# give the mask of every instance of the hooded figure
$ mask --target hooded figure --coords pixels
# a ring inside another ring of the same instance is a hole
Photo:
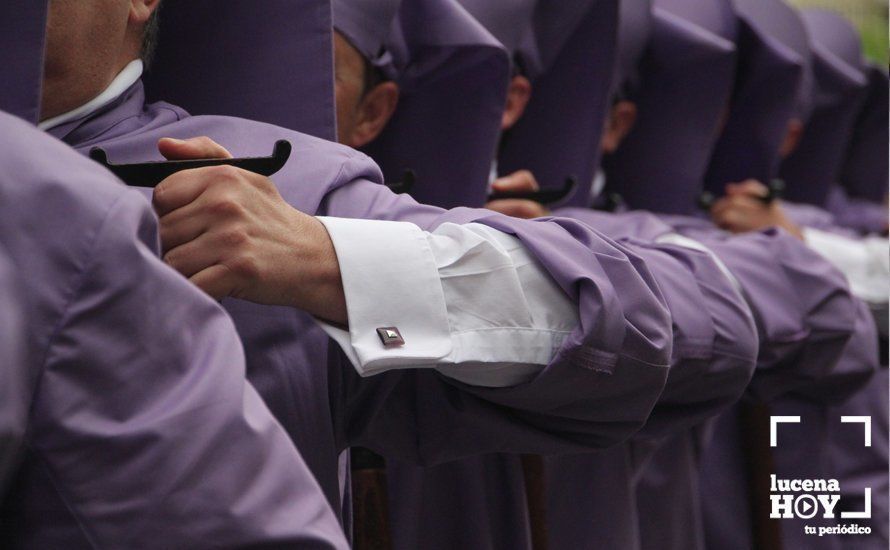
[[[542,0],[537,3],[530,30],[525,33],[514,55],[534,87],[531,98],[521,118],[503,137],[498,156],[498,173],[504,175],[522,169],[531,171],[547,187],[557,186],[571,176],[578,183],[574,193],[564,201],[565,205],[590,206],[591,184],[599,158],[599,132],[604,125],[615,60],[616,25],[618,1],[580,0],[571,2]]]
[[[886,70],[876,66],[870,66],[867,70],[869,84],[867,97],[856,120],[840,178],[841,185],[833,186],[827,200],[826,209],[834,215],[834,222],[841,227],[847,227],[862,233],[886,234],[888,225],[887,189],[888,175],[888,148],[888,130],[886,122],[888,115],[888,78]]]
[[[869,90],[868,95],[855,123],[853,138],[848,150],[841,177],[841,182],[851,197],[871,201],[875,203],[886,203],[888,174],[888,131],[886,121],[888,108],[890,83],[886,69],[873,65],[868,68]]]
[[[637,106],[637,121],[617,151],[605,160],[606,192],[618,194],[629,208],[674,214],[695,214],[703,178],[719,127],[719,121],[730,99],[736,60],[736,24],[727,2],[705,2],[672,0],[654,3],[654,25],[652,38],[641,66],[642,77],[637,92],[628,96]],[[685,162],[674,161],[680,155]]]
[[[292,159],[270,181],[242,170],[220,170],[229,176],[220,180],[210,177],[216,170],[193,170],[177,174],[174,181],[206,181],[226,197],[263,191],[263,204],[302,220],[306,213],[338,216],[321,220],[334,243],[349,314],[349,329],[325,327],[341,344],[341,350],[329,343],[310,316],[291,307],[269,306],[227,297],[222,303],[234,318],[247,352],[249,377],[288,430],[336,510],[342,499],[337,457],[349,446],[358,445],[409,461],[429,464],[483,452],[569,452],[609,446],[626,438],[644,423],[664,384],[673,335],[664,297],[642,259],[629,249],[572,220],[521,221],[470,208],[446,211],[394,194],[380,185],[381,174],[365,155],[279,127],[220,116],[191,116],[170,104],[146,104],[139,79],[96,110],[73,118],[56,119],[50,131],[83,152],[100,145],[116,164],[154,159],[159,138],[209,136],[239,157],[265,155],[276,140],[287,139],[293,147]],[[578,325],[539,326],[545,318],[520,307],[523,300],[501,297],[506,287],[522,291],[527,303],[555,305]],[[488,258],[493,271],[470,271],[474,282],[457,289],[469,274],[460,268],[477,257]],[[497,327],[482,322],[511,326],[504,332],[506,356],[488,356]],[[446,299],[455,293],[475,292],[457,308]],[[484,309],[485,315],[460,316],[467,307]],[[450,327],[466,328],[455,345]],[[527,369],[501,369],[506,364],[537,365]],[[513,338],[517,324],[525,328],[519,341]],[[165,214],[161,218],[162,228],[176,222]],[[525,287],[527,276],[543,284]],[[512,253],[524,269],[516,273]],[[505,274],[515,278],[508,284],[498,277]],[[285,102],[277,107],[284,113],[292,106]],[[428,334],[439,334],[430,348]]]
[[[716,413],[737,399],[749,379],[753,365],[754,339],[747,344],[734,336],[753,329],[745,303],[732,287],[732,283],[707,254],[676,246],[664,246],[645,236],[637,241],[665,292],[675,322],[675,336],[669,385],[644,430],[645,436],[656,437],[691,426]],[[598,454],[547,459],[545,464],[546,496],[545,504],[547,544],[555,548],[605,545],[624,548],[637,546],[639,542],[633,479],[641,458],[634,455],[630,447],[622,446]],[[623,51],[621,73],[631,79],[636,67],[626,59],[640,54],[648,40],[648,3],[631,2],[621,7],[622,20],[618,32]],[[582,119],[592,141],[591,151],[598,150],[613,84],[612,77],[608,75],[603,86],[600,81],[593,89],[599,95],[576,100],[583,103],[599,105],[598,124],[587,126],[586,119]],[[578,59],[585,51],[588,59],[597,59],[596,52],[613,50],[615,46],[597,43],[614,40],[608,32],[589,34],[587,40],[566,45],[567,58]],[[538,109],[559,109],[571,113],[576,106],[584,113],[587,107],[559,99],[537,96],[537,81],[544,76],[533,79],[532,104],[538,98]],[[526,166],[547,165],[549,148],[543,147],[526,153]],[[604,28],[614,27],[615,6],[609,9],[598,4],[593,10]],[[574,215],[587,221],[582,214],[591,211],[577,208],[560,208],[556,213]],[[549,30],[551,40],[562,35],[557,29],[543,24],[546,18],[542,16],[538,25]],[[614,520],[609,522],[592,521],[604,514],[607,509]],[[709,316],[701,316],[702,308],[690,309],[691,304],[703,305]],[[620,232],[618,238],[637,237]],[[561,59],[556,59],[553,66],[561,67]],[[512,136],[506,135],[504,144],[509,144]],[[541,33],[539,40],[544,41],[548,35]],[[570,18],[562,24],[576,24]],[[545,42],[541,49],[549,52]],[[590,197],[589,185],[584,192]],[[605,66],[613,66],[610,58]]]
[[[245,376],[243,351],[231,321],[219,306],[159,260],[157,221],[143,199],[94,163],[7,112],[0,113],[0,247],[3,251],[2,284],[3,300],[16,299],[21,306],[17,320],[15,304],[5,303],[0,314],[3,381],[0,385],[0,428],[3,439],[2,474],[7,474],[7,452],[17,446],[6,435],[16,424],[7,413],[14,407],[25,413],[17,435],[27,437],[27,450],[10,494],[3,493],[1,546],[20,548],[132,548],[148,544],[173,548],[212,546],[345,549],[347,545],[334,515],[302,459]],[[3,68],[3,80],[19,86],[0,90],[0,105],[14,115],[36,123],[46,10],[45,2],[27,2],[0,6],[0,51],[18,53]],[[26,275],[11,286],[11,268]],[[25,83],[35,95],[23,102]]]
[[[780,173],[786,184],[787,200],[820,206],[825,206],[832,185],[838,183],[856,115],[865,96],[867,80],[863,73],[859,36],[851,24],[838,14],[822,10],[806,10],[801,13],[809,34],[813,57],[814,90],[813,109],[798,147],[782,164]]]
[[[780,160],[780,147],[788,131],[789,120],[808,108],[811,75],[810,50],[807,44],[807,36],[802,21],[789,7],[772,0],[735,0],[734,6],[740,20],[738,42],[740,59],[729,114],[711,158],[705,181],[707,190],[716,196],[723,195],[725,184],[741,182],[747,179],[769,182],[776,176]]]
[[[860,319],[865,312],[856,310],[842,277],[822,259],[791,236],[775,232],[730,238],[707,223],[695,219],[666,217],[672,227],[642,212],[615,215],[572,209],[561,209],[558,213],[579,218],[612,236],[624,235],[655,240],[670,237],[670,233],[678,231],[700,241],[723,260],[740,285],[755,316],[761,345],[755,382],[749,389],[752,394],[768,398],[826,376],[832,369],[853,329],[858,314]],[[698,506],[697,467],[701,446],[684,435],[665,444],[648,464],[639,494],[642,541],[645,547],[662,547],[666,540],[676,548],[701,547],[704,543]],[[868,376],[873,363],[853,363],[831,375],[834,382],[848,381],[845,392],[851,391]],[[695,165],[697,149],[673,150],[668,166],[652,166],[653,178],[672,171],[672,166],[686,167]],[[576,525],[589,525],[571,514],[578,509],[579,499],[562,499],[568,515],[574,519],[553,532],[570,533]],[[663,111],[686,108],[686,99],[679,94],[670,101],[669,90],[660,88]],[[662,61],[656,68],[670,67],[669,44],[662,43],[656,51]],[[641,152],[640,164],[650,163],[659,153]],[[711,27],[719,30],[726,21],[715,16]],[[643,62],[641,80],[645,84],[650,67]],[[578,457],[576,470],[591,469]],[[568,464],[561,464],[553,471],[570,472]],[[666,19],[655,10],[655,25]],[[562,473],[567,480],[578,479],[578,474]],[[648,455],[638,444],[636,456]],[[713,109],[710,116],[719,118],[721,110]],[[683,55],[685,63],[696,56]],[[723,13],[718,8],[703,13]],[[802,353],[811,359],[799,362]],[[703,7],[699,2],[689,12]],[[563,486],[570,487],[578,483],[570,481]],[[775,265],[775,269],[764,269],[765,265]],[[578,544],[582,536],[568,544]],[[699,21],[707,20],[696,12]],[[776,265],[775,258],[782,258],[782,262]],[[687,529],[689,524],[700,528]],[[627,167],[637,168],[628,161]],[[676,502],[688,502],[679,507]]]
[[[414,172],[417,182],[411,194],[417,201],[447,208],[462,206],[484,206],[491,159],[495,152],[510,65],[508,57],[502,46],[454,0],[417,0],[403,3],[386,41],[386,49],[390,54],[400,92],[398,107],[381,134],[363,149],[379,164],[387,181],[399,181],[406,169]],[[442,162],[443,151],[447,151],[449,162]],[[337,0],[341,5],[351,2]]]

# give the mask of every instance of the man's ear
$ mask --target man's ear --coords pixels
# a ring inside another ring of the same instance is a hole
[[[636,121],[637,115],[637,108],[634,102],[626,100],[619,100],[610,110],[603,137],[602,144],[602,150],[607,154],[614,153],[620,146],[623,140],[632,129]]]
[[[161,0],[131,0],[130,17],[130,23],[140,26],[145,24],[151,16],[158,8]]]
[[[532,87],[530,81],[525,77],[521,75],[517,75],[512,77],[508,90],[506,104],[502,118],[502,130],[506,130],[515,125],[522,116],[530,100]]]
[[[797,149],[804,132],[804,123],[799,119],[794,118],[789,121],[785,137],[780,147],[780,155],[783,159],[789,156]]]
[[[377,85],[366,93],[357,107],[356,123],[348,144],[355,148],[361,147],[374,140],[381,133],[392,116],[398,104],[399,90],[397,83],[387,81]]]

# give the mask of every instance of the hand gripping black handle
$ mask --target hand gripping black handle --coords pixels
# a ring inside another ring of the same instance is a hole
[[[573,193],[577,185],[577,179],[571,176],[566,178],[561,188],[547,188],[536,191],[520,192],[501,192],[492,194],[488,197],[488,201],[508,199],[518,199],[534,201],[546,205],[560,202]]]
[[[766,195],[755,197],[766,205],[772,204],[773,202],[782,198],[786,188],[784,180],[780,179],[773,179],[768,187],[768,191]],[[709,211],[716,200],[716,197],[708,191],[705,191],[699,196],[698,203],[699,208],[704,211]]]

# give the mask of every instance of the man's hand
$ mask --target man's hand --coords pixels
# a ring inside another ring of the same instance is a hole
[[[720,227],[735,233],[740,233],[760,230],[770,227],[781,227],[798,238],[803,239],[802,230],[790,220],[785,213],[780,201],[773,201],[767,205],[761,198],[768,196],[769,191],[766,186],[755,180],[747,180],[738,184],[727,184],[726,189],[726,195],[715,202],[711,209],[712,220]]]
[[[292,306],[334,323],[347,324],[347,314],[338,261],[329,235],[320,221],[295,209],[285,202],[269,178],[229,166],[217,166],[178,172],[160,183],[154,190],[153,204],[160,218],[160,233],[165,261],[217,300],[229,296],[264,304]],[[185,141],[165,139],[159,142],[159,148],[167,159],[216,158],[230,156],[228,151],[205,137]]]
[[[486,208],[514,217],[528,219],[550,215],[550,211],[543,205],[534,201],[522,199],[502,199],[488,202]],[[538,191],[540,188],[532,173],[526,170],[521,170],[495,180],[492,184],[493,191],[497,193],[520,192],[527,192]]]

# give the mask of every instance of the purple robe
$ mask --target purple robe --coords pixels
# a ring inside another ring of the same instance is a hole
[[[344,536],[318,485],[282,429],[245,377],[243,351],[232,323],[219,306],[159,260],[157,220],[144,200],[97,166],[33,127],[0,113],[0,243],[22,274],[22,295],[27,298],[28,375],[40,381],[27,403],[29,412],[28,451],[12,492],[2,506],[3,548],[132,548],[146,546],[177,548],[201,546],[301,548],[347,548]]]
[[[888,477],[888,417],[888,383],[888,371],[886,367],[881,369],[864,390],[848,402],[829,408],[828,412],[829,448],[828,452],[830,476],[841,481],[842,498],[839,506],[840,510],[859,511],[864,510],[864,490],[871,487],[871,519],[859,520],[860,525],[868,525],[872,530],[871,536],[841,536],[841,548],[848,549],[877,550],[887,548],[890,543],[890,528],[888,524],[890,484]],[[861,424],[841,424],[840,419],[842,415],[871,416],[871,448],[864,447],[864,436]]]
[[[330,0],[264,0],[260,8],[254,0],[228,0],[224,7],[212,0],[164,3],[161,13],[161,36],[145,83],[148,100],[165,100],[176,104],[193,113],[219,113],[272,123],[325,139],[335,140],[335,122],[331,6]],[[284,113],[278,106],[286,101],[290,108]],[[196,29],[196,20],[209,22]],[[289,50],[299,51],[300,55],[286,55]],[[244,101],[261,96],[263,101]]]
[[[796,150],[782,162],[780,174],[786,183],[786,196],[788,200],[821,206],[825,204],[831,186],[837,183],[857,112],[865,97],[867,80],[863,73],[859,38],[855,29],[839,14],[822,10],[805,10],[802,15],[810,36],[813,53],[814,95],[813,109]]]
[[[363,149],[380,167],[387,182],[401,181],[405,170],[412,170],[418,180],[410,193],[417,201],[445,208],[464,206],[481,207],[485,201],[488,179],[500,132],[500,123],[505,103],[510,64],[507,53],[495,39],[454,0],[414,0],[402,3],[398,16],[386,41],[386,48],[391,57],[400,91],[398,107],[380,135]],[[447,161],[443,162],[442,151],[448,151]]]
[[[532,25],[515,55],[520,58],[533,86],[532,96],[521,119],[503,136],[498,155],[498,173],[504,175],[522,169],[530,170],[544,187],[558,187],[569,177],[574,177],[578,184],[574,193],[564,203],[575,206],[588,206],[590,202],[590,185],[599,162],[600,133],[606,121],[616,57],[618,0],[539,0]]]
[[[14,270],[15,266],[7,254],[0,247],[0,299],[2,303],[0,310],[0,355],[3,359],[3,365],[0,369],[0,500],[5,495],[11,473],[17,466],[23,447],[27,425],[27,411],[33,384],[26,353],[25,310],[21,284]]]
[[[752,179],[768,183],[775,177],[780,161],[780,147],[787,133],[788,122],[797,111],[809,79],[804,77],[810,70],[810,56],[804,24],[790,7],[777,0],[736,0],[733,5],[740,19],[739,35],[737,41],[740,57],[729,114],[713,151],[705,181],[706,189],[716,196],[723,195],[726,184]]]
[[[693,2],[695,9],[680,11],[674,2],[655,2],[653,13],[653,36],[644,58],[640,89],[628,98],[637,104],[638,114],[636,123],[617,151],[603,161],[607,176],[606,191],[620,195],[629,208],[680,214],[695,213],[710,155],[719,131],[719,122],[730,98],[737,55],[735,43],[735,20],[727,17],[728,2],[706,2]],[[687,15],[701,9],[697,24]]]
[[[694,424],[734,402],[748,382],[754,362],[755,342],[746,309],[711,261],[700,253],[670,246],[662,247],[640,241],[629,245],[646,259],[669,303],[674,325],[674,346],[669,383],[644,430],[651,437]],[[388,469],[392,523],[396,548],[451,548],[458,540],[462,548],[530,548],[521,464],[518,457],[491,456],[445,465],[423,471],[390,462]],[[636,540],[635,499],[631,488],[634,464],[628,458],[634,449],[624,444],[593,455],[545,459],[547,531],[551,547],[558,548],[600,544],[603,539],[616,542]],[[561,156],[561,167],[575,174],[590,170],[587,164],[596,161],[588,155],[571,157]],[[534,166],[556,164],[547,155],[557,142],[542,142],[547,146],[522,159]],[[579,129],[598,143],[601,124],[584,122]],[[569,42],[565,46],[573,57],[579,51],[589,54],[589,42]],[[612,87],[598,85],[595,105],[605,105]],[[624,508],[607,522],[589,521],[618,505]],[[610,42],[610,34],[592,32],[586,37],[602,44]],[[615,18],[615,13],[602,10],[594,20],[604,26],[606,17]],[[555,107],[553,97],[546,104],[538,95],[541,113]],[[479,479],[501,479],[510,484],[500,488]],[[699,304],[712,315],[702,318],[700,309],[693,310],[689,304]],[[509,533],[502,532],[503,525],[513,525]],[[594,494],[587,490],[592,486],[600,487]],[[585,195],[589,197],[589,186],[582,186]],[[610,48],[601,45],[598,50],[609,52]],[[476,1],[471,8],[482,10]],[[559,58],[554,66],[562,66]]]
[[[843,277],[831,265],[790,235],[776,230],[734,237],[719,231],[703,219],[666,216],[662,218],[640,211],[612,214],[582,209],[561,209],[560,214],[574,217],[616,238],[654,239],[674,231],[704,243],[725,263],[740,284],[755,318],[759,341],[757,368],[747,392],[764,400],[792,390],[803,391],[819,379],[825,383],[818,388],[833,387],[842,395],[848,395],[868,379],[874,367],[873,361],[851,362],[846,369],[834,366],[853,332],[854,324],[868,319],[850,296]],[[725,487],[735,484],[747,491],[744,478],[731,450],[737,441],[731,419],[735,413],[731,411],[703,432],[714,433],[716,440],[705,446],[698,432],[681,432],[659,446],[635,441],[632,452],[637,464],[634,503],[639,507],[640,535],[643,548],[704,548],[703,532],[687,526],[708,524],[708,514],[724,514],[733,519],[732,506],[748,506],[743,493],[727,495]],[[578,531],[579,516],[572,516],[551,532],[569,533]],[[704,464],[707,489],[702,490],[705,505],[699,505],[699,464]],[[602,498],[601,510],[609,510],[612,503],[626,501],[612,493]],[[741,519],[732,528],[743,532],[750,526]],[[560,485],[571,486],[568,474],[552,469],[564,478]],[[570,542],[579,545],[592,537],[586,535]],[[614,529],[619,521],[613,518],[609,525]],[[719,475],[707,475],[715,467]],[[548,516],[551,527],[556,519]],[[587,523],[590,529],[603,529]],[[591,464],[598,455],[591,455]]]
[[[851,196],[879,203],[885,203],[887,198],[887,183],[890,178],[888,174],[888,146],[888,127],[886,123],[888,116],[888,103],[890,103],[890,83],[886,69],[871,65],[867,70],[868,84],[868,93],[863,106],[856,120],[851,141],[840,177],[842,184]]]
[[[404,220],[429,230],[445,222],[464,223],[474,221],[517,236],[578,305],[580,326],[566,341],[552,362],[532,381],[515,387],[492,389],[464,385],[430,372],[397,371],[362,379],[307,316],[290,308],[262,306],[236,300],[224,300],[224,305],[235,320],[247,352],[249,377],[297,444],[336,510],[340,508],[336,456],[349,445],[360,445],[416,463],[430,464],[485,451],[570,452],[616,444],[642,427],[664,385],[672,340],[665,301],[647,266],[637,254],[577,222],[566,220],[519,221],[485,211],[465,209],[447,211],[415,203],[410,197],[394,194],[379,184],[380,172],[365,156],[348,149],[274,126],[226,117],[194,116],[168,104],[145,105],[139,82],[117,100],[89,118],[57,127],[51,132],[85,153],[93,146],[104,146],[113,162],[131,162],[157,158],[156,143],[160,137],[210,136],[237,156],[265,155],[276,139],[289,139],[295,150],[291,160],[273,179],[287,202],[304,212],[346,217]]]
[[[825,210],[831,214],[831,219],[838,227],[850,229],[861,234],[887,234],[888,226],[888,202],[856,198],[849,196],[843,187],[835,184],[829,192],[825,206]]]

